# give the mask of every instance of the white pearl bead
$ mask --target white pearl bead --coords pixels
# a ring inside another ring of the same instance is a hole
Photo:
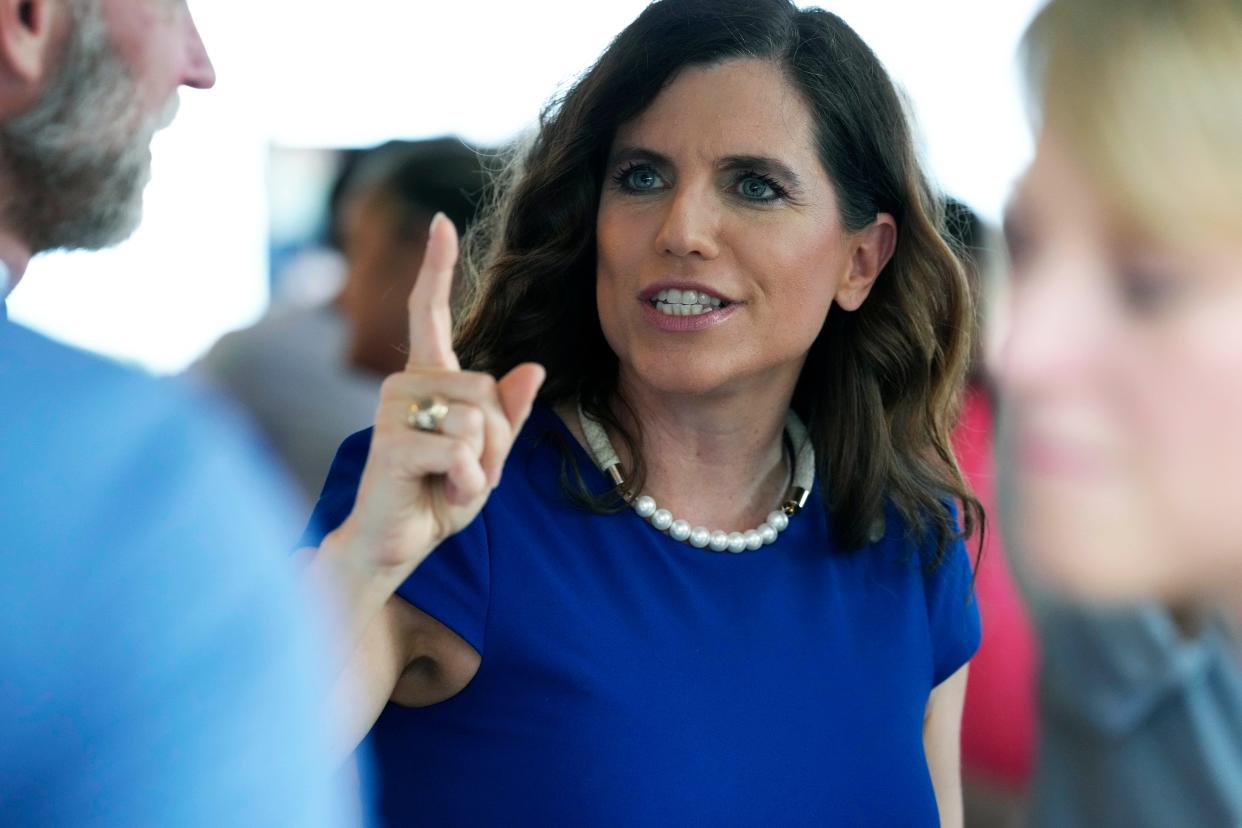
[[[650,518],[658,509],[656,502],[652,497],[644,495],[637,498],[634,503],[634,509],[642,518]]]
[[[731,553],[739,553],[745,551],[747,547],[747,542],[745,536],[739,532],[733,532],[728,535],[728,548]]]
[[[659,509],[650,516],[650,521],[654,527],[662,531],[667,530],[671,527],[674,519],[670,511],[666,509]]]
[[[709,543],[711,549],[718,552],[722,552],[729,548],[729,537],[727,533],[719,530],[711,533]]]
[[[711,533],[706,527],[695,527],[691,532],[689,538],[691,545],[697,548],[704,548],[708,546],[711,537]]]
[[[757,550],[763,546],[763,541],[762,537],[758,531],[753,529],[746,532],[744,536],[747,549],[752,551]]]
[[[675,520],[669,528],[669,533],[672,538],[678,541],[685,541],[691,536],[691,526],[686,520]]]
[[[783,531],[787,528],[789,523],[788,516],[782,511],[777,510],[769,514],[766,522],[774,529],[778,532]]]
[[[777,530],[768,523],[764,523],[757,530],[765,545],[769,545],[775,542],[778,536]]]

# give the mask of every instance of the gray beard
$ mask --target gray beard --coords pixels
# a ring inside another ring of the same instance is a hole
[[[0,179],[5,182],[8,197],[0,205],[0,220],[36,253],[59,249],[100,249],[128,238],[141,221],[142,193],[150,173],[149,144],[156,130],[167,123],[176,109],[176,98],[157,117],[141,118],[135,83],[130,71],[114,49],[95,2],[69,3],[73,18],[58,71],[32,110],[0,123]]]

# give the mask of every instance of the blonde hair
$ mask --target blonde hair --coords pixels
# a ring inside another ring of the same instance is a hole
[[[1023,54],[1036,120],[1056,135],[1074,153],[1124,229],[1169,241],[1193,244],[1206,238],[1237,237],[1242,228],[1242,0],[1052,0],[1033,22],[1024,39]]]

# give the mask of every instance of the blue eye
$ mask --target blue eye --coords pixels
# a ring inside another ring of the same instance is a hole
[[[749,171],[740,173],[733,185],[733,192],[746,201],[762,203],[768,203],[788,199],[788,191],[772,177],[758,172]]]
[[[770,200],[776,197],[776,193],[770,182],[761,178],[753,177],[747,177],[740,182],[738,186],[739,193],[748,199],[759,200]]]
[[[648,169],[639,169],[631,172],[627,178],[629,185],[636,190],[647,190],[657,188],[659,181],[658,176],[652,171]]]
[[[651,192],[665,188],[665,181],[654,168],[646,164],[637,164],[620,170],[614,176],[614,180],[618,187],[626,192],[640,193]]]

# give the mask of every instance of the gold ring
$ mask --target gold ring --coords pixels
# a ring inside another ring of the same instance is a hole
[[[449,411],[447,402],[442,396],[432,396],[412,403],[409,407],[407,417],[407,424],[410,428],[421,431],[438,432]]]

